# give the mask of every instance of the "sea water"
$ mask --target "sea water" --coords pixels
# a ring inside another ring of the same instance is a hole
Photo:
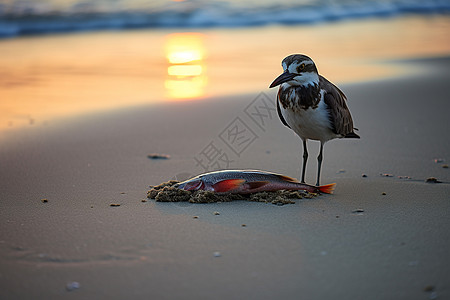
[[[93,1],[79,0],[0,0],[0,38],[30,35],[93,30],[120,30],[138,28],[189,28],[261,26],[275,24],[290,25],[315,23],[360,18],[397,16],[403,14],[450,14],[450,0],[343,0],[303,0],[299,1],[285,0],[275,2],[271,0],[248,1],[230,0],[215,1],[197,0],[176,1],[162,0],[151,1],[137,0],[97,0]]]

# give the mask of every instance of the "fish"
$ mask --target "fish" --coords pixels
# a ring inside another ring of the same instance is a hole
[[[222,170],[201,174],[185,181],[179,183],[174,186],[185,191],[196,191],[198,190],[211,191],[218,193],[248,194],[266,191],[269,192],[281,190],[304,190],[313,193],[323,193],[332,194],[336,185],[335,183],[319,186],[315,186],[299,182],[298,180],[284,175],[257,170]]]

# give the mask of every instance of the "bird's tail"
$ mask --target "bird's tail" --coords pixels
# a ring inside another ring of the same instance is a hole
[[[334,191],[336,184],[337,183],[330,183],[332,184],[323,185],[318,187],[319,191],[323,193],[330,194],[332,194]]]
[[[343,137],[346,138],[360,138],[360,136],[354,132],[352,132],[347,134]]]

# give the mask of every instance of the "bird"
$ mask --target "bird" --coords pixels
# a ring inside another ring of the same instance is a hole
[[[316,187],[320,185],[320,177],[323,158],[323,147],[326,142],[338,138],[361,138],[355,132],[356,128],[353,127],[353,122],[351,114],[347,104],[347,99],[344,93],[335,85],[319,74],[316,66],[313,60],[308,56],[301,54],[293,54],[286,57],[282,60],[282,65],[284,72],[280,75],[270,84],[269,88],[279,86],[277,97],[277,109],[278,115],[282,123],[293,131],[299,136],[303,143],[303,161],[301,177],[301,183],[305,183],[305,174],[308,157],[307,140],[314,140],[320,142],[320,150],[317,158],[318,164]]]

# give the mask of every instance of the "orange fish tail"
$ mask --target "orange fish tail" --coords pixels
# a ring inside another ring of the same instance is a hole
[[[337,183],[333,183],[331,184],[323,185],[318,187],[319,191],[323,193],[330,194],[332,194],[334,191],[336,184]]]

